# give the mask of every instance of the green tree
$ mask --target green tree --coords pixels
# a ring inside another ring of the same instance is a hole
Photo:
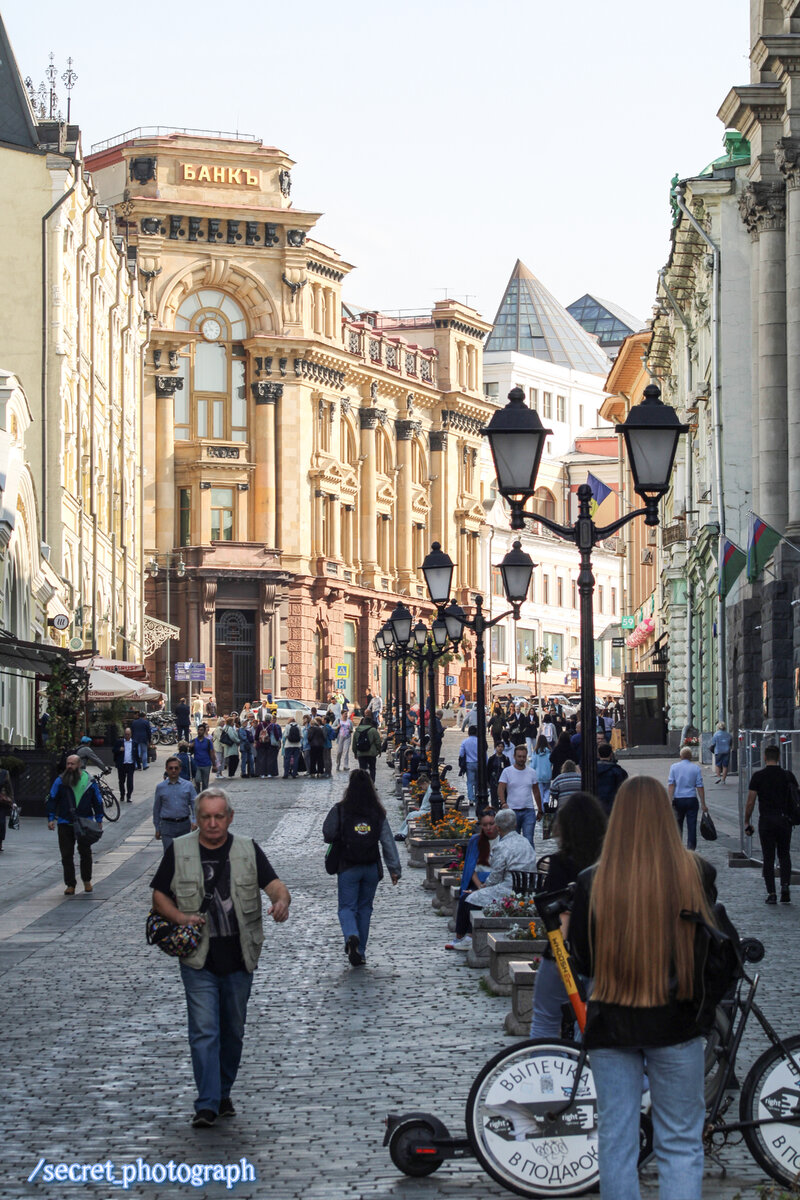
[[[541,675],[548,670],[553,664],[553,656],[551,650],[544,646],[534,648],[527,660],[534,672],[536,683],[535,689],[536,693],[539,698],[539,705],[541,710]]]

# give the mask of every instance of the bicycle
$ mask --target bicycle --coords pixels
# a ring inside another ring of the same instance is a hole
[[[102,777],[95,777],[95,782],[100,792],[104,810],[103,814],[105,819],[109,821],[114,822],[118,820],[120,816],[120,802],[111,788]]]
[[[410,1176],[429,1175],[448,1158],[476,1157],[487,1174],[510,1191],[529,1197],[573,1196],[596,1189],[599,1180],[596,1093],[586,1048],[566,1039],[528,1040],[501,1051],[485,1064],[472,1083],[465,1109],[466,1138],[454,1138],[438,1118],[426,1113],[388,1114],[384,1142],[396,1167]],[[731,994],[719,1008],[706,1048],[706,1118],[703,1140],[706,1155],[726,1172],[718,1154],[733,1133],[740,1133],[758,1166],[776,1181],[789,1187],[800,1180],[800,1034],[781,1039],[754,1000],[760,977],[747,975],[744,964],[761,961],[765,947],[756,939],[743,939],[740,945],[741,969]],[[579,1027],[585,1024],[585,1006],[570,966],[560,927],[560,915],[564,908],[564,892],[537,896],[537,906]],[[746,1024],[753,1013],[771,1045],[751,1066],[741,1088],[738,1122],[723,1119],[734,1099],[735,1066]],[[653,1153],[648,1093],[644,1094],[640,1122],[640,1167]]]

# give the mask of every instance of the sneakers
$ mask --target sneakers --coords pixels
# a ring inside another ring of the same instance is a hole
[[[769,905],[773,905],[777,904],[777,897],[775,893],[768,893],[766,898],[765,903]]]
[[[76,890],[74,886],[67,886],[64,891],[64,895],[74,895]]]
[[[231,1118],[236,1116],[236,1110],[230,1097],[223,1097],[220,1101],[219,1110],[218,1114],[220,1118]]]
[[[92,883],[87,881],[88,882],[84,882],[84,891],[88,893],[93,892],[93,887]]]
[[[472,948],[472,936],[468,934],[459,939],[454,939],[453,942],[446,944],[445,949],[465,952]]]
[[[394,840],[397,842],[403,842],[406,840],[406,836],[399,833],[394,835]]]
[[[192,1127],[197,1128],[205,1128],[213,1126],[217,1118],[217,1114],[212,1110],[206,1109],[202,1109],[195,1112],[192,1118],[191,1123]]]
[[[363,965],[364,960],[361,955],[359,949],[359,940],[356,935],[352,935],[346,939],[345,947],[345,951],[352,966],[356,966]]]
[[[789,888],[781,890],[780,899],[781,904],[787,904],[791,902]]]

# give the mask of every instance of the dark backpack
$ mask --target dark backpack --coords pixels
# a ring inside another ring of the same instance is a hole
[[[379,857],[380,828],[383,818],[378,814],[371,816],[355,816],[342,809],[340,813],[340,839],[342,850],[341,857],[351,864],[366,865],[376,863]]]
[[[743,970],[739,947],[740,941],[738,933],[727,914],[724,905],[716,902],[711,909],[715,925],[711,926],[697,913],[682,910],[681,917],[695,924],[695,979],[693,1003],[697,1005],[697,1024],[700,1029],[709,1030],[713,1024],[716,1007],[728,993]]]
[[[289,727],[287,732],[286,739],[287,743],[296,745],[301,743],[301,734],[296,722],[292,722]]]
[[[364,756],[368,756],[371,748],[370,727],[360,727],[356,734],[355,748],[357,755]]]

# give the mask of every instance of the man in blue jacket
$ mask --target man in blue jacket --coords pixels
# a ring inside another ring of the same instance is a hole
[[[149,766],[148,749],[152,736],[152,727],[144,715],[140,714],[131,724],[131,731],[136,747],[138,762],[138,769],[146,770]]]
[[[57,829],[65,886],[65,895],[74,895],[76,888],[76,877],[74,859],[76,841],[79,857],[80,871],[85,893],[93,890],[91,881],[93,860],[91,844],[84,839],[76,838],[73,820],[76,812],[83,817],[92,817],[101,825],[103,816],[103,803],[96,783],[82,767],[80,758],[74,753],[67,757],[64,773],[56,778],[51,788],[48,805],[48,826],[50,830]]]

